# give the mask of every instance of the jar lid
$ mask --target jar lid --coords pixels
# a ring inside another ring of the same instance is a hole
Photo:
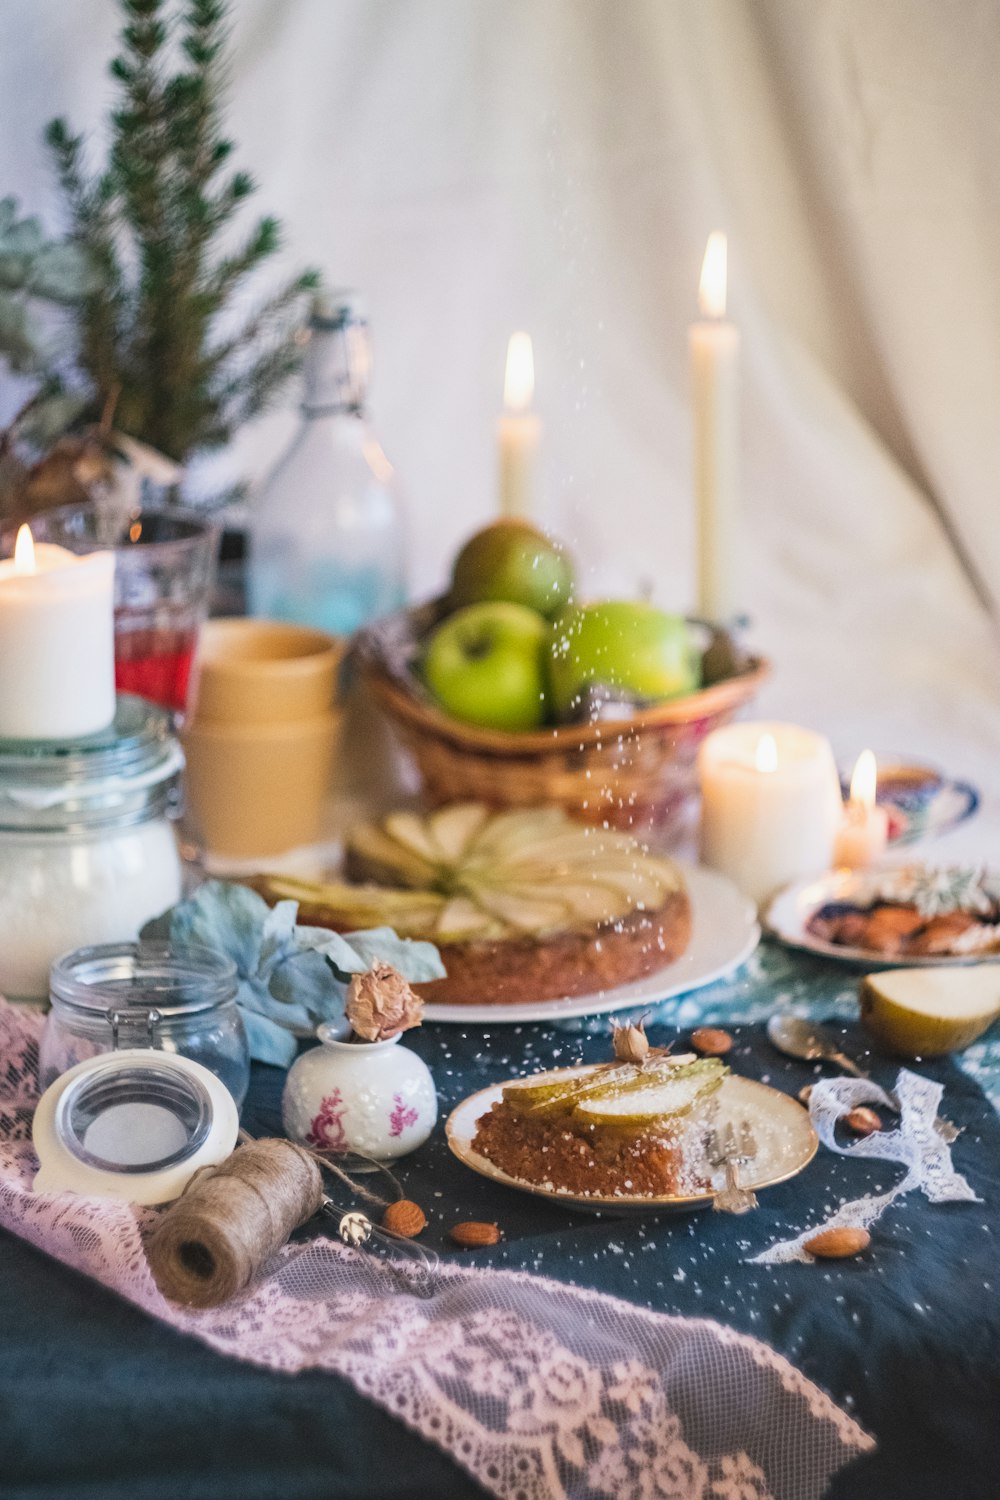
[[[219,1165],[230,1156],[237,1143],[239,1127],[237,1105],[224,1084],[202,1065],[186,1057],[139,1049],[86,1059],[58,1078],[42,1095],[32,1121],[32,1138],[40,1164],[34,1185],[37,1191],[75,1193],[121,1199],[141,1205],[156,1205],[176,1199],[202,1167]]]
[[[154,1012],[163,1019],[202,1012],[234,1000],[239,980],[235,964],[227,956],[204,946],[155,940],[86,946],[63,955],[53,963],[50,974],[50,993],[53,1001],[103,1015]]]
[[[183,765],[183,754],[171,731],[171,716],[158,706],[131,695],[118,695],[115,719],[105,731],[72,740],[0,740],[0,830],[49,831],[74,825],[99,826],[136,822],[164,810],[174,794]]]

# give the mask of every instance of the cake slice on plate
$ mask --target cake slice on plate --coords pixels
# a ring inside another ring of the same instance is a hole
[[[659,1056],[641,1064],[609,1064],[539,1075],[507,1085],[498,1101],[479,1118],[472,1149],[514,1179],[576,1196],[657,1198],[705,1192],[709,1183],[694,1146],[713,1097],[729,1071],[717,1058]]]

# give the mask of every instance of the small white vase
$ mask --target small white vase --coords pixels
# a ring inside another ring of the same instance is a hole
[[[290,1138],[320,1149],[357,1152],[384,1163],[414,1151],[430,1136],[437,1118],[437,1097],[431,1073],[421,1057],[400,1044],[400,1035],[378,1043],[340,1041],[335,1027],[325,1023],[316,1030],[322,1045],[302,1055],[290,1068],[283,1093],[282,1110],[284,1129]]]

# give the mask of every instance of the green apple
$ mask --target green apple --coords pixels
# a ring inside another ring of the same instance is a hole
[[[545,721],[547,707],[545,658],[548,626],[540,614],[522,605],[506,602],[471,604],[445,619],[434,631],[427,644],[423,664],[423,679],[441,706],[458,719],[480,726],[512,731],[533,729]]]
[[[475,534],[462,548],[454,563],[450,599],[453,609],[480,602],[501,601],[519,604],[551,618],[569,602],[574,582],[572,565],[562,548],[529,522],[516,519],[505,519],[494,523]]]
[[[579,706],[582,691],[596,683],[643,699],[660,700],[691,692],[701,684],[700,657],[683,617],[668,613],[642,602],[612,601],[567,609],[551,624],[549,642],[549,678],[554,707],[561,718],[570,717]]]

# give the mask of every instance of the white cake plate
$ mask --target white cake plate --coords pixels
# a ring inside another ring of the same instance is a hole
[[[614,1012],[631,1007],[657,1003],[704,987],[731,974],[753,953],[762,937],[754,906],[727,878],[705,868],[685,866],[684,871],[692,907],[692,936],[688,948],[678,960],[633,983],[587,995],[518,1004],[426,1004],[424,1014],[425,1021],[459,1024],[506,1024],[567,1019]]]

